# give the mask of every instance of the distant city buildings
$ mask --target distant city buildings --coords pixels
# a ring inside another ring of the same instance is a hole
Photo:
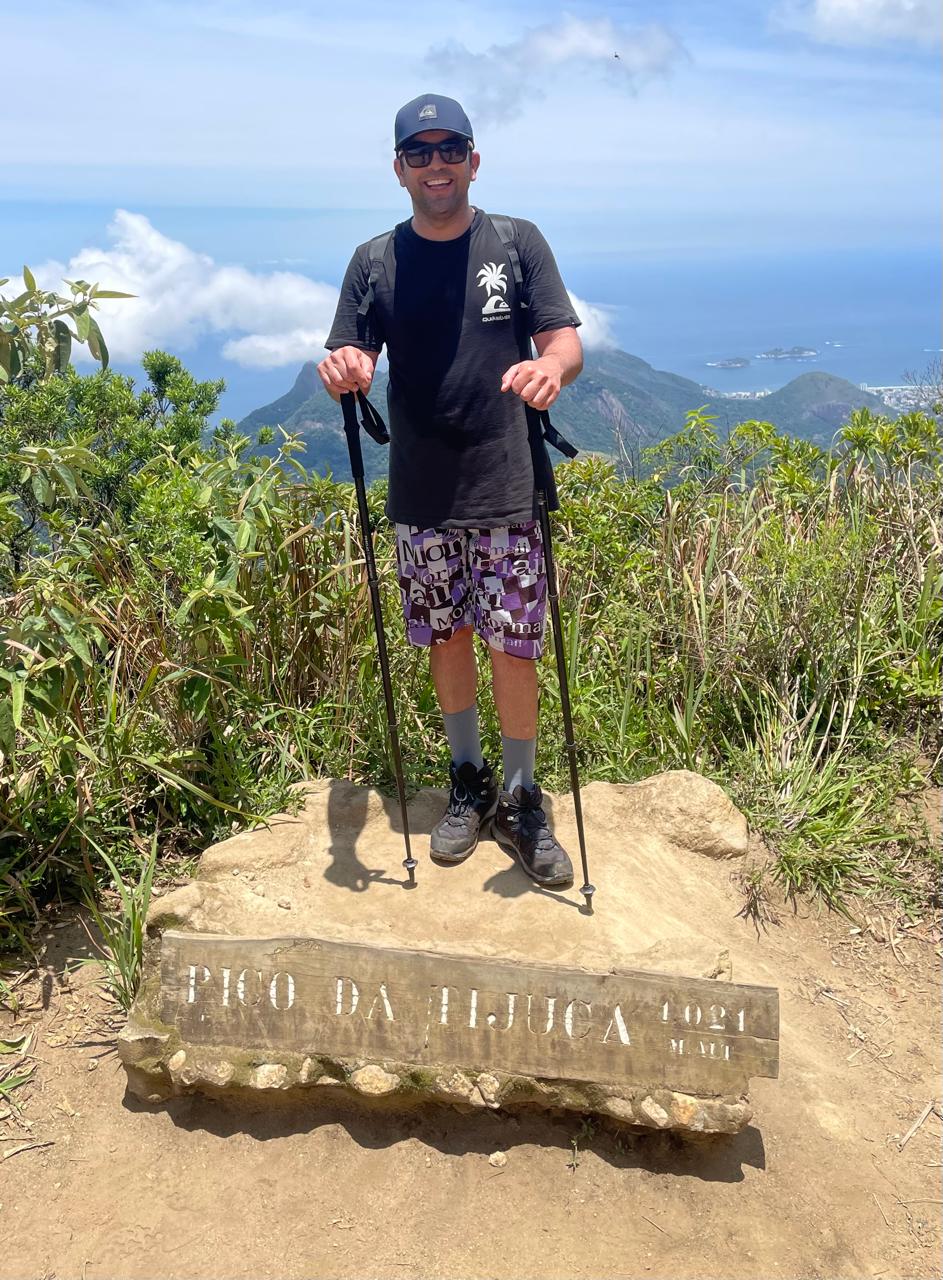
[[[934,401],[940,398],[939,390],[929,386],[900,385],[896,386],[875,386],[863,382],[859,384],[861,390],[877,396],[889,407],[901,411],[917,411],[929,408]]]
[[[931,386],[875,386],[863,382],[858,384],[861,391],[872,394],[882,400],[886,406],[900,412],[928,410],[936,400],[943,399],[943,392]],[[701,384],[705,395],[710,398],[737,401],[745,401],[764,398],[774,393],[769,388],[750,391],[725,391]]]
[[[748,400],[766,397],[773,393],[770,389],[764,389],[752,391],[724,391],[704,386],[703,390],[712,398],[738,400]]]

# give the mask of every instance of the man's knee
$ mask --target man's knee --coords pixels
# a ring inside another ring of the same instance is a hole
[[[430,647],[430,657],[437,656],[443,656],[447,658],[456,653],[472,647],[473,637],[473,627],[466,625],[456,630],[447,640],[433,643]]]
[[[500,649],[489,643],[488,649],[493,667],[502,667],[507,670],[520,670],[527,667],[533,667],[536,660],[536,655],[528,654],[512,654]]]

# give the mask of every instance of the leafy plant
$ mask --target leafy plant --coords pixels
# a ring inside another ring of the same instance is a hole
[[[106,987],[123,1011],[130,1009],[140,981],[145,933],[145,921],[149,905],[157,859],[157,835],[152,838],[149,854],[142,860],[137,881],[125,877],[103,849],[96,849],[107,868],[120,898],[120,911],[103,911],[98,902],[94,883],[87,887],[85,902],[104,943],[104,948],[94,943],[103,958]],[[93,962],[93,958],[84,958],[82,963]]]
[[[0,1100],[14,1111],[19,1109],[13,1094],[32,1079],[35,1069],[35,1063],[26,1064],[26,1060],[32,1042],[33,1032],[31,1031],[10,1039],[0,1039]],[[3,1058],[10,1058],[10,1062],[4,1062]]]
[[[293,784],[323,774],[391,787],[392,768],[353,488],[298,466],[298,441],[286,435],[275,457],[261,457],[231,423],[209,424],[223,384],[196,382],[173,356],[151,351],[143,390],[110,371],[0,387],[0,941],[15,944],[43,901],[103,878],[142,892],[142,849],[160,848],[162,858],[193,858],[206,844],[293,803]],[[933,898],[930,842],[901,816],[901,800],[939,774],[943,468],[939,423],[925,414],[890,420],[852,415],[829,451],[795,444],[766,423],[748,423],[720,442],[708,417],[696,414],[653,458],[657,474],[624,480],[606,459],[590,456],[559,467],[555,543],[581,778],[629,782],[666,768],[696,768],[728,789],[773,851],[775,877],[789,891],[822,893],[835,902],[877,888],[929,904]],[[426,655],[406,644],[389,644],[408,779],[416,786],[442,784],[447,751]],[[392,529],[384,516],[385,484],[368,490],[385,614],[392,633],[400,607]],[[540,733],[538,768],[547,788],[568,787],[569,767],[559,733]],[[542,726],[559,724],[559,694],[550,643],[538,668]],[[500,753],[500,730],[489,698],[481,701],[486,755]],[[130,940],[114,963],[134,972]]]
[[[134,295],[101,288],[84,280],[63,282],[70,288],[70,297],[39,288],[31,270],[25,265],[22,272],[25,289],[9,301],[0,293],[0,383],[8,383],[29,372],[32,355],[38,353],[40,377],[48,379],[67,370],[74,341],[87,345],[92,356],[106,369],[108,362],[108,352],[100,327],[91,313],[102,299],[130,298]],[[10,283],[10,278],[2,278],[0,288]]]

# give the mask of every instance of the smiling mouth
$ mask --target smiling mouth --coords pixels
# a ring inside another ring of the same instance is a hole
[[[452,185],[452,179],[435,179],[425,181],[423,185],[428,189],[435,190],[444,190]]]

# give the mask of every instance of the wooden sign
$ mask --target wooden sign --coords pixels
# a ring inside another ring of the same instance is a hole
[[[618,1085],[642,1083],[716,1095],[745,1090],[750,1076],[778,1076],[779,993],[772,988],[632,971],[606,973],[296,937],[258,939],[166,931],[161,938],[161,1017],[190,1042],[434,1066],[441,1065]]]

